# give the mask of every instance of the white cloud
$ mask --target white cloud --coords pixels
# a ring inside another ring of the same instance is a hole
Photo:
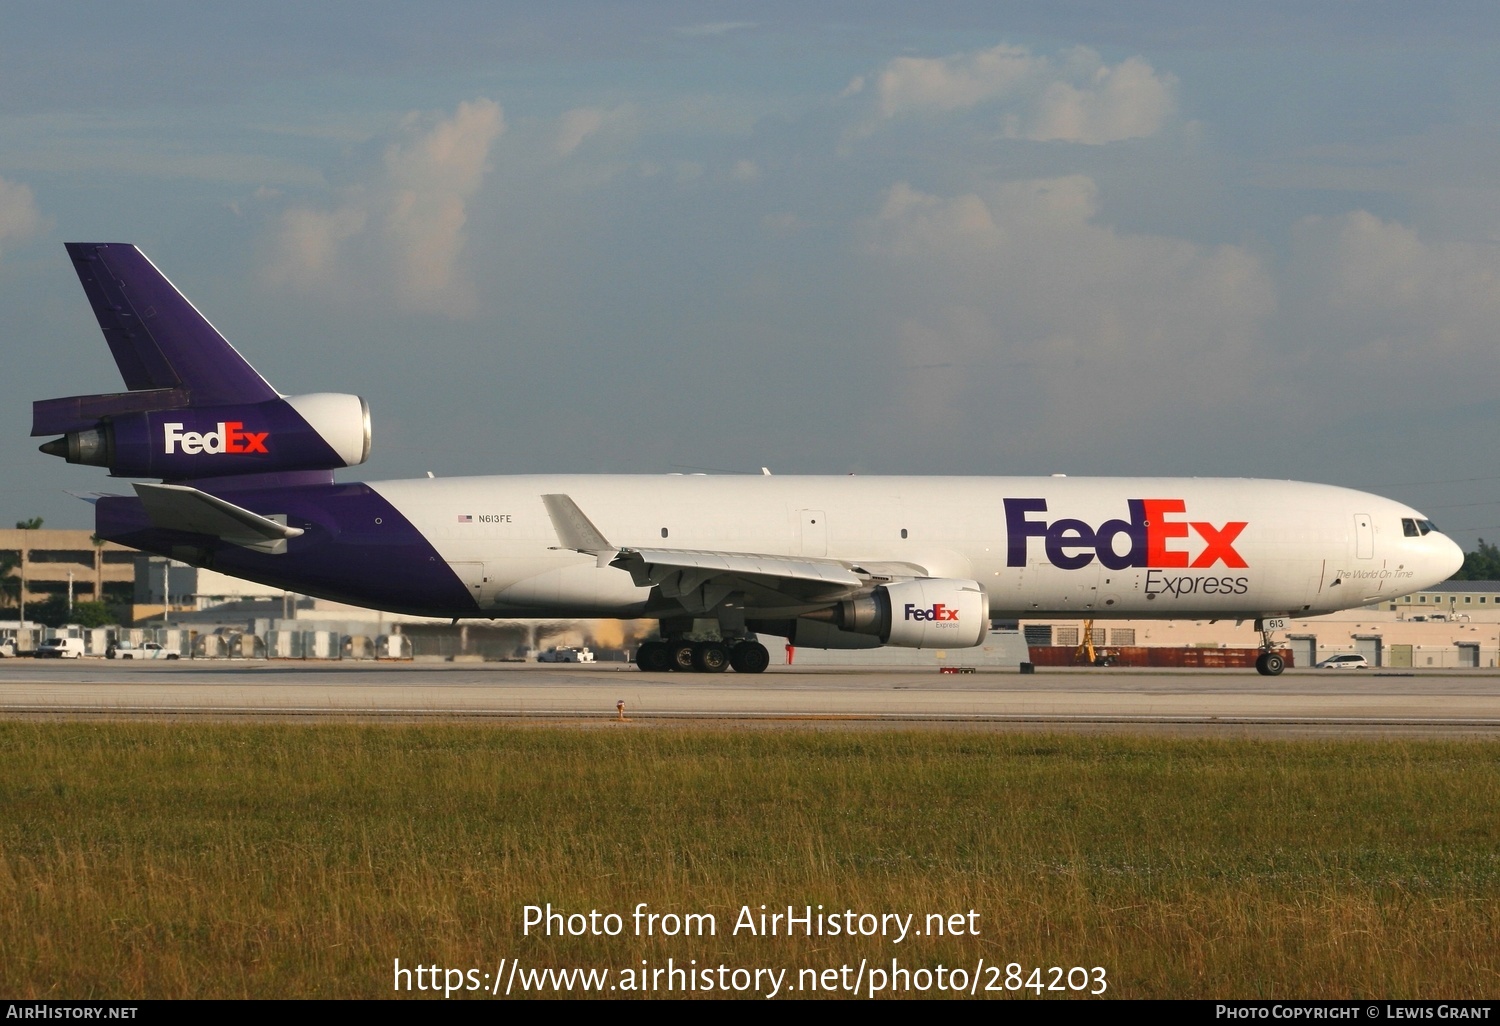
[[[1500,356],[1494,337],[1500,318],[1500,245],[1440,238],[1364,211],[1304,218],[1293,226],[1289,258],[1272,264],[1242,245],[1202,245],[1180,238],[1124,232],[1103,222],[1094,181],[1078,175],[998,184],[948,197],[897,184],[865,224],[867,252],[875,258],[876,321],[890,325],[871,355],[887,368],[893,384],[883,423],[896,433],[972,446],[994,440],[1030,452],[1127,436],[1155,446],[1190,446],[1196,434],[1232,438],[1242,430],[1280,440],[1335,437],[1355,424],[1492,401]]]
[[[24,242],[42,229],[44,222],[30,186],[0,178],[0,253],[14,243]]]
[[[995,117],[1002,133],[1009,137],[1041,141],[1056,140],[1095,144],[1156,135],[1176,112],[1176,79],[1136,56],[1111,66],[1094,50],[1078,46],[1055,57],[1035,54],[1027,47],[1002,44],[991,49],[936,58],[901,57],[891,61],[871,79],[856,77],[841,95],[850,98],[871,90],[875,118],[883,120],[934,113],[950,113],[981,109]]]
[[[556,150],[559,156],[569,156],[586,138],[599,130],[604,123],[605,117],[604,112],[598,108],[576,108],[566,112],[560,120],[555,143]]]
[[[1500,323],[1500,247],[1484,243],[1424,239],[1416,230],[1360,210],[1342,215],[1308,217],[1295,224],[1287,285],[1295,333],[1288,357],[1352,401],[1368,389],[1379,388],[1390,406],[1481,401],[1493,397],[1493,378],[1500,369],[1500,347],[1495,344],[1496,325]]]
[[[552,150],[559,159],[573,156],[580,148],[595,150],[595,157],[606,162],[616,162],[634,146],[642,130],[643,111],[633,103],[624,103],[609,107],[588,106],[570,109],[558,118],[555,125],[550,128]]]
[[[1095,144],[1156,135],[1175,111],[1174,80],[1171,76],[1160,76],[1144,60],[1134,57],[1110,68],[1097,61],[1097,56],[1090,53],[1081,83],[1062,79],[1049,83],[1043,93],[1031,124],[1013,133],[1035,140],[1062,140]]]
[[[867,223],[869,247],[893,276],[880,287],[896,327],[888,358],[899,373],[898,400],[909,422],[925,430],[965,431],[1002,422],[1019,442],[1112,431],[1152,410],[1207,413],[1256,401],[1256,386],[1272,369],[1257,362],[1265,321],[1277,309],[1273,278],[1256,256],[1238,246],[1201,246],[1181,239],[1123,233],[1099,222],[1097,189],[1091,178],[1077,176],[1003,183],[970,194],[941,198],[902,184],[890,189],[879,213]]]
[[[404,308],[462,316],[474,308],[473,285],[459,267],[467,241],[465,230],[469,203],[482,184],[491,147],[506,127],[501,106],[487,99],[461,103],[450,117],[413,114],[404,119],[397,139],[386,146],[380,163],[359,183],[340,189],[331,208],[297,207],[282,212],[268,272],[273,281],[312,293],[331,291],[363,298],[390,295]]]

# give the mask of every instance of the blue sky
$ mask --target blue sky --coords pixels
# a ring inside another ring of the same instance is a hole
[[[1038,474],[1265,475],[1349,484],[1414,502],[1467,545],[1500,534],[1493,455],[1500,359],[1500,15],[1490,4],[1206,4],[354,3],[229,5],[128,3],[0,6],[0,306],[6,313],[4,516],[86,527],[90,511],[64,491],[100,488],[99,474],[40,455],[27,435],[30,400],[119,387],[61,242],[124,240],[141,246],[281,391],[355,391],[370,400],[376,437],[371,463],[344,478],[552,471]]]

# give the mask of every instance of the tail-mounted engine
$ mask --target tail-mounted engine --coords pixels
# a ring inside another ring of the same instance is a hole
[[[366,401],[354,395],[327,393],[278,398],[250,404],[207,406],[171,405],[181,393],[176,389],[162,389],[51,400],[34,403],[33,435],[62,434],[39,448],[72,463],[106,467],[117,477],[151,477],[176,480],[283,471],[330,470],[364,463],[370,452],[370,420]]]
[[[863,648],[883,644],[917,649],[974,647],[982,642],[988,630],[989,608],[987,595],[976,581],[935,578],[920,578],[876,587],[869,592],[844,601],[829,609],[805,615],[796,622],[792,644],[824,648]]]

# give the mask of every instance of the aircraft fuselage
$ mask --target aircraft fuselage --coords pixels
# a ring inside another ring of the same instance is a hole
[[[1408,536],[1418,511],[1375,495],[1327,485],[1248,479],[537,475],[394,481],[256,490],[253,508],[304,530],[281,554],[268,555],[154,528],[138,517],[111,518],[111,499],[100,503],[100,526],[108,538],[302,593],[412,613],[466,617],[640,617],[669,609],[625,571],[561,546],[540,496],[567,493],[613,544],[914,565],[926,576],[978,580],[996,617],[1059,616],[1192,618],[1326,613],[1409,592],[1445,580],[1462,554],[1439,532]]]

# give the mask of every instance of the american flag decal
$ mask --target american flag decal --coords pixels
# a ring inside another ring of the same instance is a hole
[[[464,514],[457,515],[457,522],[462,523],[472,523],[474,518],[470,515]]]

